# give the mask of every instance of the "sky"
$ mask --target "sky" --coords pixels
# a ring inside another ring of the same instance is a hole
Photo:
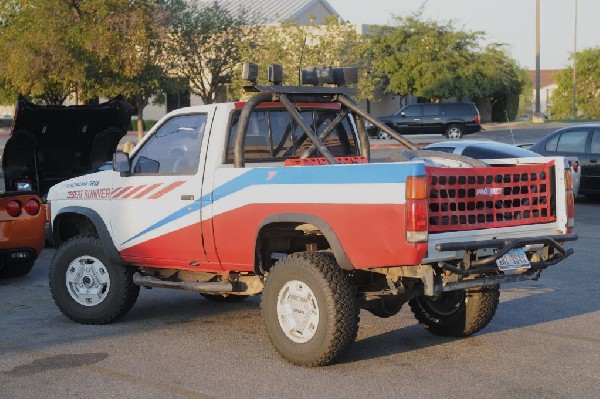
[[[453,20],[456,28],[462,28],[468,31],[484,31],[488,42],[506,43],[510,54],[524,68],[535,69],[536,56],[535,52],[536,0],[352,0],[326,0],[343,19],[355,24],[390,24],[393,15],[403,17],[413,13],[425,2],[424,14],[425,18],[440,21]],[[600,46],[600,0],[544,0],[540,0],[540,59],[541,69],[560,69],[570,66],[570,57],[574,48],[575,3],[577,2],[577,51],[587,48]]]

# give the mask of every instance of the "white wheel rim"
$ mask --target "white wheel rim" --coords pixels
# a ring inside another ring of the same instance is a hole
[[[457,139],[460,138],[460,130],[457,128],[450,128],[448,134],[449,138],[453,139]]]
[[[379,132],[378,136],[380,136],[377,138],[384,140],[390,139],[388,138],[390,137],[387,133],[383,132]]]
[[[286,283],[280,290],[277,301],[277,315],[280,326],[287,337],[291,340],[297,343],[305,343],[312,339],[316,333],[319,322],[319,309],[315,295],[308,285],[298,280],[293,280]]]
[[[78,303],[84,306],[95,306],[102,302],[108,294],[110,286],[110,280],[108,271],[103,263],[95,257],[89,256],[83,256],[75,259],[69,264],[66,273],[66,283],[67,289],[71,297]]]

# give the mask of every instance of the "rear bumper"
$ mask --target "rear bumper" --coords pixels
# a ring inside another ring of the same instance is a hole
[[[453,263],[443,261],[437,262],[437,267],[447,276],[452,276],[444,281],[435,281],[426,291],[432,294],[462,289],[477,288],[490,285],[527,280],[535,280],[539,278],[541,271],[562,261],[574,253],[573,249],[565,249],[561,243],[578,240],[578,234],[566,234],[519,238],[498,239],[479,241],[471,241],[449,242],[435,245],[437,251],[464,251],[464,260]],[[497,260],[514,248],[524,248],[529,255],[530,265],[529,269],[508,273],[502,272],[496,264]],[[493,249],[494,253],[479,257],[475,254],[482,249]]]

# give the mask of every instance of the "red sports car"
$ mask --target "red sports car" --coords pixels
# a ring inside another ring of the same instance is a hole
[[[44,246],[45,238],[44,234],[46,218],[45,207],[40,198],[32,192],[0,192],[0,277],[15,277],[25,275],[32,269],[34,262]]]

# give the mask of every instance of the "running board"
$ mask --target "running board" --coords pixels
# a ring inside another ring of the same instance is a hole
[[[229,293],[234,292],[234,288],[232,282],[202,282],[180,281],[181,282],[163,280],[149,276],[145,276],[138,272],[133,274],[133,280],[134,284],[145,287],[152,287],[169,288],[190,291],[201,293]]]

